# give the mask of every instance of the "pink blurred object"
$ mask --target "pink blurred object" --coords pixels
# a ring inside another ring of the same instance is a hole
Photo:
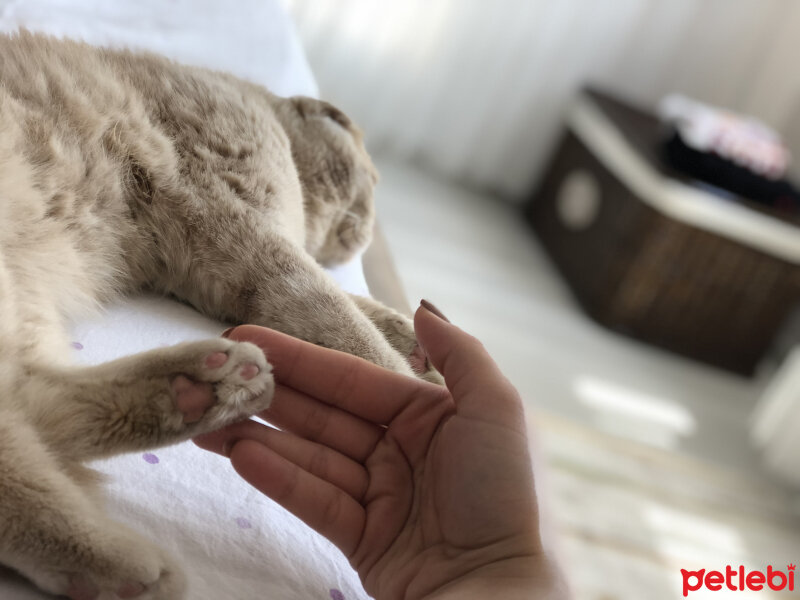
[[[752,171],[757,174],[775,180],[779,179],[786,173],[791,157],[790,152],[777,132],[759,120],[708,105],[678,94],[671,94],[662,99],[658,110],[661,120],[676,127],[684,142],[698,151],[714,153]]]

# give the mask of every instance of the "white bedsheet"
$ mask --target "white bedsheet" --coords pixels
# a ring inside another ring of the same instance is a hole
[[[109,476],[109,512],[178,556],[186,568],[190,584],[190,600],[355,600],[367,598],[348,562],[328,542],[240,480],[225,459],[200,450],[188,443],[173,447],[99,462],[94,466]],[[239,0],[235,3],[215,0],[0,0],[0,30],[10,31],[20,26],[57,35],[78,37],[95,44],[149,48],[185,62],[228,70],[269,87],[279,94],[317,94],[315,84],[289,20],[278,0]],[[208,320],[188,307],[157,297],[138,297],[111,306],[101,317],[74,324],[74,352],[78,362],[96,363],[159,346],[219,335],[226,325]],[[13,574],[0,569],[0,600],[38,600],[47,597]],[[350,292],[365,294],[367,289],[359,259],[331,273]]]

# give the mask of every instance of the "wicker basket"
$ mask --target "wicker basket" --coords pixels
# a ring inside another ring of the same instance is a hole
[[[657,158],[658,123],[652,116],[595,91],[581,98],[583,113],[571,111],[567,130],[541,185],[526,209],[530,222],[586,312],[598,322],[614,330],[698,360],[743,374],[752,374],[782,324],[800,304],[800,231],[795,224],[758,207],[732,203],[695,188],[680,198],[683,207],[670,203],[688,188],[687,183],[661,165]],[[605,138],[587,132],[599,118]],[[669,197],[654,201],[653,194],[666,189]],[[650,169],[644,175],[635,169]]]

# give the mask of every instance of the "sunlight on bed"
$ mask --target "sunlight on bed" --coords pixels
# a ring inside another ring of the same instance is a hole
[[[724,569],[725,564],[740,564],[749,562],[749,554],[739,533],[730,525],[694,512],[688,512],[663,504],[654,502],[643,507],[643,521],[650,527],[654,534],[653,544],[659,555],[671,563],[681,562],[675,566],[691,570],[702,568],[713,570]],[[673,582],[677,597],[682,597],[682,583],[676,567]],[[703,598],[705,590],[700,590],[692,593],[693,597]]]
[[[687,409],[667,399],[656,397],[629,387],[588,376],[579,376],[574,381],[573,389],[581,403],[594,410],[596,423],[603,431],[666,449],[673,449],[677,447],[681,438],[691,435],[696,429],[696,420]]]

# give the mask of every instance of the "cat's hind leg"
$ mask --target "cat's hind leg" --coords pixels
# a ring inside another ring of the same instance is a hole
[[[162,550],[121,525],[107,519],[89,495],[63,472],[54,455],[48,451],[35,431],[20,415],[0,410],[0,552],[0,562],[16,570],[45,591],[77,600],[131,598],[142,600],[177,600],[184,597],[184,578],[180,569]]]

